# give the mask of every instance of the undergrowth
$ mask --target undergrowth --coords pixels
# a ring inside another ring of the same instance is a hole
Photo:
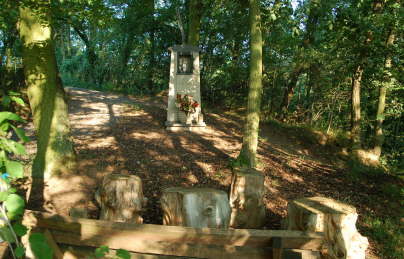
[[[370,184],[374,185],[374,196],[369,196],[369,200],[363,201],[370,210],[360,211],[362,220],[358,224],[361,234],[372,240],[380,254],[381,258],[386,258],[399,259],[404,258],[404,229],[402,228],[404,211],[404,186],[402,176],[398,170],[399,166],[391,167],[391,163],[384,162],[382,157],[380,166],[371,166],[362,164],[359,160],[352,158],[348,152],[349,148],[349,141],[348,134],[341,131],[332,131],[327,134],[319,130],[306,126],[284,124],[274,120],[266,121],[275,130],[287,131],[291,137],[296,137],[307,145],[323,145],[336,159],[344,161],[345,178],[347,182],[352,182],[360,184]],[[325,143],[320,143],[322,140],[321,135],[326,137]],[[341,153],[342,149],[346,152],[342,155]]]

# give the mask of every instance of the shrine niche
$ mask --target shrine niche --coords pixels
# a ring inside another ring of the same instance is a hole
[[[168,98],[167,119],[166,123],[167,129],[172,131],[185,130],[196,130],[204,128],[206,125],[204,122],[201,110],[200,81],[199,48],[191,45],[177,45],[169,49],[171,53],[170,70],[170,77]]]

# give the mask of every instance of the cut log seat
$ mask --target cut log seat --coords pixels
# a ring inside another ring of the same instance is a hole
[[[326,251],[326,255],[331,258],[358,259],[364,259],[366,250],[368,246],[368,242],[367,238],[360,235],[355,226],[358,215],[354,207],[335,200],[330,198],[317,197],[298,199],[293,201],[288,204],[288,229],[293,230],[317,232],[324,232]]]
[[[146,200],[143,195],[142,182],[139,176],[118,174],[115,173],[105,176],[96,196],[96,201],[101,205],[100,219],[121,222],[143,223],[143,219],[140,214]]]
[[[213,228],[228,228],[230,217],[230,208],[227,194],[223,191],[209,188],[189,188],[175,187],[173,188],[168,188],[164,190],[161,199],[161,204],[163,211],[163,224],[166,225],[182,226],[200,228],[206,227]]]

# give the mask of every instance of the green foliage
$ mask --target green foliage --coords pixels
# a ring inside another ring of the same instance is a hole
[[[7,111],[2,111],[0,114],[0,172],[1,176],[0,181],[0,219],[3,224],[0,228],[0,235],[2,239],[7,241],[10,245],[15,244],[13,251],[13,258],[22,258],[26,252],[19,241],[19,237],[24,236],[28,229],[20,223],[25,207],[25,201],[20,195],[16,194],[15,188],[10,188],[10,182],[15,179],[23,177],[23,166],[21,162],[10,159],[10,155],[25,155],[25,147],[20,143],[24,143],[30,141],[22,129],[16,127],[13,123],[21,123],[25,122],[21,117],[14,113]],[[32,234],[29,239],[34,253],[39,258],[52,258],[52,252],[44,240],[44,235],[39,234]],[[17,93],[11,92],[7,96],[4,92],[1,97],[3,108],[8,108],[13,101],[18,105],[24,106],[24,103]],[[15,133],[20,142],[10,139],[11,133]]]
[[[383,244],[381,248],[383,254],[383,258],[390,258],[399,259],[404,257],[404,252],[401,248],[402,248],[404,233],[403,229],[401,226],[399,218],[393,218],[388,216],[385,218],[380,218],[371,216],[367,216],[364,221],[366,226],[365,235],[367,235],[378,242],[379,244]]]
[[[97,258],[101,258],[105,256],[109,251],[109,247],[104,245],[105,246],[102,246],[98,248],[96,248],[95,253],[95,257]]]
[[[23,257],[25,254],[25,250],[23,246],[17,246],[14,251],[16,257],[19,258],[23,258]]]
[[[37,258],[46,259],[52,259],[53,257],[53,251],[51,247],[48,244],[45,237],[42,233],[32,233],[29,237],[29,242],[32,250],[34,254]]]
[[[108,246],[103,245],[103,246],[100,247],[95,249],[94,256],[96,258],[101,258],[120,259],[130,259],[131,257],[130,253],[127,251],[123,249],[118,249],[115,251],[115,255],[110,255],[111,251]]]
[[[130,259],[131,257],[130,253],[127,251],[122,249],[118,249],[116,252],[116,256],[121,259]]]
[[[17,218],[23,214],[25,206],[25,203],[23,199],[19,195],[15,194],[9,194],[7,198],[4,203],[5,207],[7,210],[7,215],[10,220],[16,219]]]

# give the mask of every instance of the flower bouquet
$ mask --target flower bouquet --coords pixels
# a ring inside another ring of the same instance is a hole
[[[192,120],[193,118],[192,114],[196,112],[196,108],[200,105],[199,104],[198,102],[194,100],[192,96],[188,95],[177,94],[176,101],[176,106],[181,112],[183,112],[178,115],[180,121],[186,124],[192,124]]]
[[[199,106],[199,103],[197,101],[193,100],[193,97],[189,95],[187,95],[177,94],[176,101],[176,107],[179,108],[180,111],[184,112],[188,115],[195,112],[197,107]]]

